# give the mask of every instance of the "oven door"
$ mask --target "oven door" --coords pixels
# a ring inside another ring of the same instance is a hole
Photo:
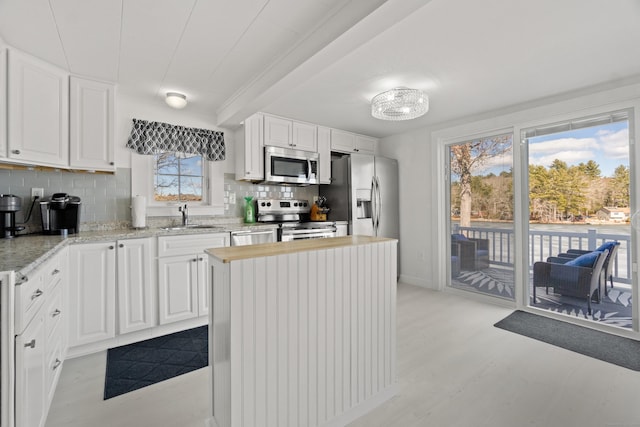
[[[310,185],[319,183],[318,174],[318,153],[267,146],[265,149],[265,178],[264,183],[286,183],[302,185]]]
[[[336,236],[336,227],[331,228],[317,229],[312,229],[304,228],[306,229],[286,228],[281,230],[281,241],[288,241],[308,239],[325,238],[331,238]]]

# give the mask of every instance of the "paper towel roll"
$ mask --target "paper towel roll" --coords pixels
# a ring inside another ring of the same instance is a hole
[[[146,227],[146,197],[144,196],[136,195],[132,201],[132,226],[135,228],[142,228]]]

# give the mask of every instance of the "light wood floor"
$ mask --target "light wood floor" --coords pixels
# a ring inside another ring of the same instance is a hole
[[[453,295],[400,284],[398,291],[397,377],[400,393],[385,404],[353,423],[351,427],[396,426],[406,427],[421,426],[490,426],[494,427],[531,426],[597,426],[640,427],[640,373],[603,362],[493,327],[494,323],[508,315],[511,310],[466,299]],[[99,354],[66,361],[46,427],[158,426],[203,427],[207,416],[208,384],[207,370],[203,369],[106,401],[102,400],[106,354]]]

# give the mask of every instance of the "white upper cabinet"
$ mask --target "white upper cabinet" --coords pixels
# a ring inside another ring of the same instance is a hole
[[[314,152],[317,152],[317,126],[315,125],[273,116],[264,115],[264,145],[295,149]]]
[[[346,153],[357,153],[374,154],[377,141],[375,138],[335,129],[331,129],[331,151]]]
[[[317,143],[319,158],[319,176],[320,184],[331,184],[331,129],[326,127],[318,126],[317,131]]]
[[[356,133],[355,140],[355,152],[370,154],[374,154],[376,150],[377,140],[378,139],[362,135],[357,135]]]
[[[69,162],[69,139],[68,134],[69,120],[69,83],[68,74],[63,70],[37,59],[10,49],[8,59],[8,111],[10,111],[8,122],[8,158],[19,163],[33,163],[41,165],[66,167]]]
[[[293,148],[306,151],[317,152],[317,126],[305,123],[293,121],[292,124],[292,146]]]
[[[355,144],[355,134],[335,129],[331,129],[331,151],[351,153],[354,152]]]
[[[243,128],[236,134],[236,179],[253,180],[260,180],[264,179],[264,116],[261,114],[255,114],[245,120]]]
[[[70,168],[106,171],[115,171],[114,151],[115,85],[74,76],[70,78]]]
[[[265,115],[264,120],[264,145],[281,147],[286,148],[292,148],[292,121],[276,117]]]

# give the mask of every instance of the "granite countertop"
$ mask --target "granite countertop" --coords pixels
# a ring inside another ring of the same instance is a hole
[[[396,239],[355,235],[353,236],[336,237],[327,239],[313,239],[297,240],[286,242],[266,243],[254,245],[230,247],[207,249],[206,252],[210,255],[225,263],[243,259],[255,258],[316,250],[332,249],[340,247],[361,245],[389,241]]]
[[[0,239],[0,271],[13,271],[26,276],[32,270],[41,264],[65,246],[76,243],[86,243],[161,236],[182,235],[225,232],[252,229],[277,228],[275,224],[247,224],[237,223],[235,224],[217,224],[208,228],[193,228],[166,230],[159,228],[102,230],[98,231],[81,231],[80,233],[67,236],[50,236],[38,234],[23,235],[10,239]]]

